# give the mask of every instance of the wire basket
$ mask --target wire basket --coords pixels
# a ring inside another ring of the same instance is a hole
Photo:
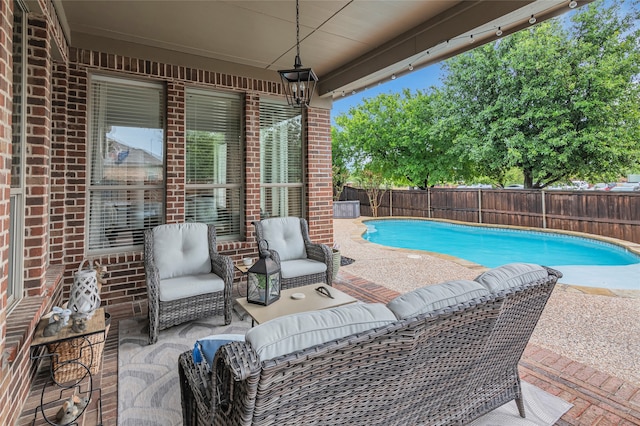
[[[105,329],[104,333],[96,333],[86,336],[47,345],[48,352],[52,355],[51,359],[53,375],[54,380],[58,383],[77,382],[83,380],[89,371],[92,376],[97,374],[101,369],[103,351],[110,326],[110,314],[105,312]]]

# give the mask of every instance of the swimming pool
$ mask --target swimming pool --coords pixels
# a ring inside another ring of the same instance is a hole
[[[371,242],[387,246],[429,251],[446,254],[471,261],[490,268],[513,262],[533,263],[550,266],[572,265],[615,266],[640,264],[640,256],[618,246],[596,240],[554,233],[452,224],[427,220],[397,219],[399,220],[374,220],[364,222],[368,229],[362,237]]]

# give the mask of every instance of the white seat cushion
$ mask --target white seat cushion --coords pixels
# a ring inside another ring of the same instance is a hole
[[[281,274],[283,278],[291,278],[321,273],[326,272],[327,266],[325,263],[309,259],[295,259],[281,262]]]
[[[211,262],[209,256],[208,229],[207,224],[197,223],[186,223],[184,224],[171,224],[158,226],[153,229],[154,249],[154,258],[159,272],[160,280],[188,275],[203,274],[211,272]]]
[[[159,286],[159,300],[163,302],[173,301],[189,297],[201,295],[224,290],[224,280],[212,272],[207,274],[187,275],[173,278],[161,279]]]
[[[264,239],[268,242],[268,248],[277,251],[281,262],[293,259],[302,259],[307,258],[306,248],[305,247],[299,218],[295,217],[285,217],[281,218],[274,218],[266,219],[261,221]]]
[[[371,329],[385,326],[396,321],[394,314],[382,304],[366,304],[356,303],[330,309],[308,312],[280,317],[257,326],[248,331],[246,335],[246,340],[257,353],[261,361],[270,359]]]
[[[512,263],[489,270],[476,277],[474,281],[479,283],[493,293],[541,280],[548,278],[548,271],[540,265],[523,263]]]
[[[461,303],[477,298],[490,295],[489,291],[477,282],[466,280],[455,280],[433,285],[426,286],[407,293],[397,297],[388,303],[387,307],[395,314],[398,319],[404,319],[416,316],[421,314],[433,312]]]

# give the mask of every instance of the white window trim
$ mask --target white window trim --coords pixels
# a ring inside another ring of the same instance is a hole
[[[24,243],[25,235],[23,231],[25,227],[25,209],[24,200],[26,179],[25,175],[26,159],[26,123],[27,71],[27,9],[22,1],[16,0],[14,5],[20,8],[22,15],[22,61],[21,65],[22,73],[21,77],[22,97],[20,120],[21,138],[20,163],[20,172],[18,187],[10,187],[10,209],[15,213],[9,219],[16,235],[9,235],[11,265],[9,265],[11,273],[8,277],[8,285],[11,289],[7,300],[8,312],[15,308],[18,301],[22,299],[24,288]]]

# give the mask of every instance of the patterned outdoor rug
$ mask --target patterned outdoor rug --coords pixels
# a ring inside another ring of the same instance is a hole
[[[118,409],[118,426],[173,426],[182,424],[181,400],[177,364],[179,354],[192,348],[196,339],[210,335],[227,333],[244,334],[250,327],[250,318],[240,321],[234,313],[232,325],[224,326],[220,317],[195,321],[161,331],[158,341],[155,345],[148,345],[147,318],[122,320],[119,323]],[[554,424],[572,405],[559,398],[555,397],[528,383],[522,382],[527,419],[520,419],[515,402],[511,402],[473,422],[472,426],[549,426]]]
[[[180,391],[178,375],[178,356],[183,352],[192,348],[195,341],[200,338],[215,334],[244,334],[251,326],[250,316],[241,322],[234,313],[231,325],[223,325],[223,318],[219,316],[190,322],[160,331],[158,342],[153,345],[148,345],[148,318],[120,320],[119,324],[118,375],[118,426],[167,426],[182,425],[182,417]]]

